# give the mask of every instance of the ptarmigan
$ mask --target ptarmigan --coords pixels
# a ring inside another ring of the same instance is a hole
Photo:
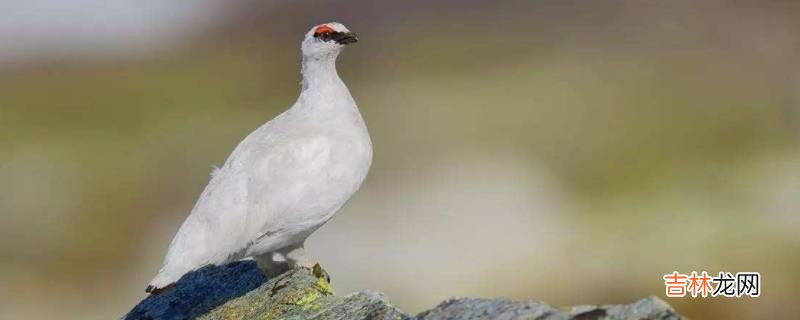
[[[186,273],[208,265],[219,265],[251,257],[257,261],[260,268],[268,273],[296,265],[308,266],[303,249],[306,238],[335,214],[359,188],[367,174],[372,160],[372,145],[366,126],[349,91],[338,75],[335,66],[336,58],[346,45],[357,42],[356,36],[340,23],[333,22],[314,26],[302,40],[302,88],[295,105],[249,134],[234,150],[222,167],[212,172],[212,177],[187,218],[170,244],[163,266],[145,291],[156,293],[175,282]]]

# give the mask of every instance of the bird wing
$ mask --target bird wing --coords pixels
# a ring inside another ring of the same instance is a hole
[[[259,148],[260,152],[253,155],[247,183],[248,200],[243,243],[247,246],[246,251],[250,255],[272,251],[283,245],[292,244],[294,237],[312,225],[318,222],[319,214],[328,210],[323,188],[328,178],[333,149],[333,141],[325,135],[302,134],[292,134],[275,139],[281,143],[272,144],[269,149]]]
[[[252,133],[240,143],[223,166],[213,172],[211,179],[170,245],[164,266],[151,284],[158,289],[175,281],[184,274],[210,264],[218,265],[282,248],[304,238],[313,226],[325,222],[320,213],[332,212],[342,205],[341,201],[329,195],[330,179],[337,171],[332,159],[335,141],[327,134],[314,134],[300,130],[281,130],[280,125],[270,128],[269,123]]]

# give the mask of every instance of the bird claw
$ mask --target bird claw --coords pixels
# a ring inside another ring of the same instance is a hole
[[[312,273],[315,277],[320,278],[324,278],[329,284],[330,282],[330,276],[327,271],[324,270],[319,263],[317,263],[310,269],[312,269]]]

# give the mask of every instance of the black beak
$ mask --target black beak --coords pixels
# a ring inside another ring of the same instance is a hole
[[[339,44],[343,45],[347,45],[353,43],[358,42],[358,39],[354,33],[348,32],[336,32],[331,35],[331,38]]]
[[[315,33],[313,37],[318,38],[324,41],[334,41],[338,44],[345,45],[357,42],[358,40],[355,34],[350,32],[326,32],[322,33]]]

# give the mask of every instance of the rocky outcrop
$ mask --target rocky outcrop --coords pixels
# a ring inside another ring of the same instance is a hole
[[[172,288],[160,294],[147,297],[122,318],[126,320],[145,319],[200,319],[204,320],[257,319],[332,319],[353,320],[364,319],[397,320],[414,319],[423,320],[464,319],[540,319],[545,320],[570,319],[684,319],[666,303],[655,297],[649,297],[627,305],[585,306],[558,308],[537,301],[517,302],[505,299],[456,298],[443,302],[434,308],[415,315],[405,313],[392,305],[385,296],[378,292],[364,291],[344,296],[335,296],[331,287],[319,270],[311,270],[303,268],[294,269],[272,279],[266,279],[252,262],[237,262],[221,267],[207,267],[185,276]]]

